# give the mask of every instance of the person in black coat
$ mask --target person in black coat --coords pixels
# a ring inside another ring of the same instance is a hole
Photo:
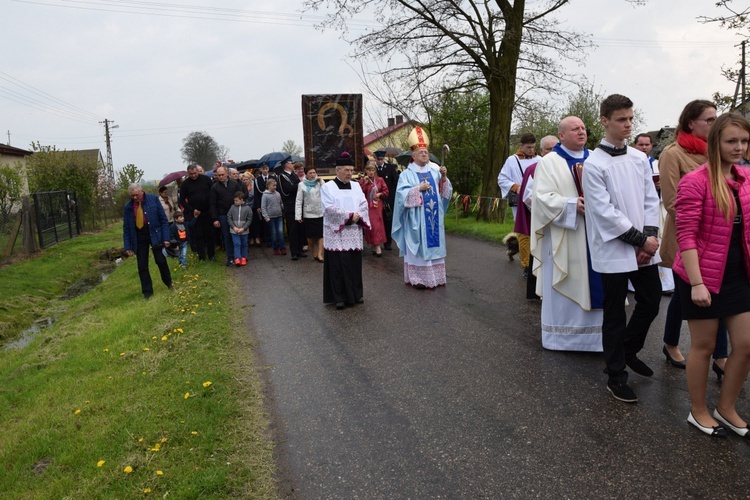
[[[230,266],[234,264],[233,260],[234,252],[233,243],[227,219],[227,214],[229,210],[234,203],[234,194],[243,190],[236,181],[228,178],[228,172],[226,167],[220,166],[215,170],[214,177],[214,183],[210,190],[209,201],[210,212],[214,227],[220,229],[224,248],[226,253],[226,265]]]
[[[298,176],[294,170],[294,164],[290,156],[283,160],[279,163],[283,168],[278,175],[278,190],[282,198],[284,219],[286,224],[289,244],[292,260],[296,260],[300,257],[308,257],[302,250],[303,242],[299,235],[299,224],[295,217],[295,212],[297,191],[300,181]]]
[[[211,190],[212,182],[210,178],[199,173],[199,165],[193,163],[187,167],[188,178],[184,180],[180,188],[179,204],[183,207],[186,223],[190,229],[192,240],[200,260],[205,260],[207,255],[210,260],[215,260],[215,250],[211,215],[209,211],[210,207],[209,195]]]
[[[399,171],[397,166],[392,163],[388,163],[384,161],[386,153],[383,151],[377,151],[374,153],[376,164],[377,175],[384,180],[389,192],[387,200],[389,209],[384,206],[383,217],[387,240],[383,247],[387,250],[391,250],[392,238],[391,240],[392,217],[392,210],[395,203],[395,199],[399,176]]]

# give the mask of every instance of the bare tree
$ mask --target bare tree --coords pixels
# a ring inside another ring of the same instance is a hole
[[[294,140],[290,139],[284,142],[280,151],[292,156],[300,156],[303,150],[302,146],[296,144]]]
[[[308,9],[331,8],[330,13],[321,27],[336,27],[355,48],[352,55],[360,60],[381,60],[385,66],[397,65],[375,73],[391,80],[396,110],[399,102],[424,102],[438,92],[453,89],[467,91],[484,86],[489,96],[490,120],[487,137],[488,159],[482,173],[482,196],[497,196],[496,178],[509,150],[509,137],[513,112],[517,96],[524,96],[535,90],[558,90],[571,81],[563,75],[556,61],[561,58],[579,60],[590,43],[588,38],[574,31],[562,30],[551,16],[570,0],[465,0],[460,2],[455,0],[306,0],[305,5]],[[348,36],[347,23],[351,17],[366,9],[372,12],[384,28],[369,29],[362,35]],[[479,214],[484,219],[488,214],[488,205]]]
[[[228,154],[228,148],[219,144],[212,136],[205,132],[199,132],[195,131],[188,134],[183,140],[183,146],[181,150],[183,160],[187,163],[197,163],[201,165],[206,169],[211,169],[217,160],[225,160]]]

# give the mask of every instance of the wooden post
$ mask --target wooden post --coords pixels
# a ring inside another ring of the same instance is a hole
[[[33,210],[29,196],[24,196],[22,200],[22,206],[23,220],[22,218],[23,234],[22,240],[23,251],[29,254],[38,252],[39,250],[35,236],[36,233],[35,228]]]

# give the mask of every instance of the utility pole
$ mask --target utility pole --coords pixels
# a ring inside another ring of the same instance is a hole
[[[732,109],[735,110],[744,104],[747,98],[746,79],[746,42],[744,39],[741,43],[741,66],[737,82]],[[741,88],[741,94],[739,93]]]
[[[110,125],[114,123],[113,121],[106,119],[102,122],[105,127],[105,134],[107,154],[106,167],[106,174],[109,180],[114,184],[115,181],[114,176],[111,148]],[[118,128],[118,125],[113,125],[112,128]]]
[[[10,138],[11,134],[9,130],[7,132],[8,141],[7,144],[9,146],[11,145]]]

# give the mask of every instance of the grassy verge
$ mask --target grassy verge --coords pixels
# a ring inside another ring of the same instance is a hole
[[[445,230],[451,233],[472,237],[478,239],[500,243],[508,233],[513,231],[513,220],[511,214],[509,213],[504,223],[476,221],[476,213],[470,213],[468,217],[464,217],[462,209],[458,211],[458,218],[457,216],[455,206],[451,205],[446,215],[445,222]]]
[[[187,271],[173,270],[175,290],[170,292],[161,285],[155,266],[151,264],[156,293],[150,301],[141,301],[135,259],[127,259],[105,282],[57,310],[58,321],[24,349],[0,351],[0,429],[0,490],[21,498],[125,498],[149,494],[177,498],[214,497],[273,498],[274,494],[272,445],[264,434],[267,424],[263,408],[261,385],[253,366],[252,346],[233,297],[238,296],[222,265],[192,265]],[[0,280],[6,287],[12,274],[14,289],[47,302],[69,280],[67,270],[91,265],[92,251],[118,244],[120,228],[115,227],[101,234],[77,238],[39,258],[0,269]],[[47,280],[39,279],[35,267],[48,269]],[[53,252],[62,261],[55,266]]]

